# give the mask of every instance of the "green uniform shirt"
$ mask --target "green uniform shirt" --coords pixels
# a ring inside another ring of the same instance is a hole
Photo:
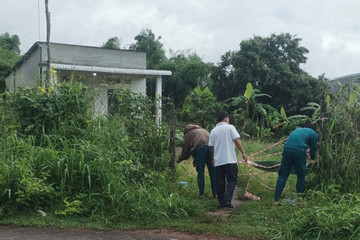
[[[284,146],[285,149],[294,149],[299,150],[306,151],[309,146],[310,146],[310,151],[311,159],[315,159],[316,154],[317,150],[318,134],[313,130],[309,128],[296,128],[290,135]]]

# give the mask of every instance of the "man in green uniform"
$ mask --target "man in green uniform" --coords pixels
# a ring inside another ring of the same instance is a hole
[[[307,150],[310,146],[310,153],[311,159],[315,159],[317,150],[318,135],[315,130],[315,125],[310,124],[303,128],[298,128],[293,131],[285,143],[283,152],[282,157],[281,165],[279,170],[275,193],[275,197],[273,205],[279,205],[279,199],[282,192],[285,186],[288,177],[293,166],[294,166],[297,176],[297,181],[296,188],[298,193],[303,193],[305,190],[306,161]]]
[[[212,163],[212,158],[210,153],[210,149],[208,145],[209,137],[209,132],[197,125],[193,124],[187,124],[183,131],[184,135],[182,148],[182,152],[177,161],[178,163],[182,161],[188,159],[192,156],[194,157],[194,165],[198,174],[197,179],[199,191],[199,197],[204,197],[205,182],[204,173],[205,169],[205,165],[207,165],[210,177],[212,193],[215,198],[217,198],[216,185],[215,172],[215,168]]]

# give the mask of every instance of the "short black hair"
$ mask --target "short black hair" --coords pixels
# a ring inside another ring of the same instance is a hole
[[[217,113],[216,117],[218,122],[224,121],[223,120],[227,117],[229,117],[229,114],[225,111],[221,111]]]
[[[302,127],[305,128],[309,128],[315,131],[316,131],[316,127],[315,124],[309,123],[305,124],[304,123]]]

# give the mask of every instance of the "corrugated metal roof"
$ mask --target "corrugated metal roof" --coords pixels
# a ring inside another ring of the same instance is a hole
[[[360,77],[360,73],[354,73],[356,74],[352,74],[338,77],[328,80],[331,81],[342,79],[351,78]]]
[[[171,76],[172,72],[171,71],[163,70],[154,70],[138,69],[116,68],[103,67],[93,66],[75,65],[65,64],[51,63],[52,67],[58,70],[78,71],[89,72],[99,72],[108,73],[125,74],[134,75],[155,76]]]

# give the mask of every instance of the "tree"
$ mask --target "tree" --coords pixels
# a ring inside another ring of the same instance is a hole
[[[213,127],[217,112],[223,108],[216,100],[213,94],[208,87],[204,87],[203,91],[199,85],[191,91],[189,93],[186,97],[183,104],[181,112],[183,120],[189,121],[195,123],[199,123],[202,127],[207,128]]]
[[[172,76],[167,77],[163,77],[163,96],[173,99],[176,106],[180,107],[184,101],[189,92],[199,85],[202,89],[207,86],[211,86],[211,80],[209,77],[213,66],[208,63],[204,63],[200,57],[197,54],[184,51],[170,52],[170,58],[166,57],[163,45],[160,41],[161,37],[156,37],[154,33],[149,29],[141,30],[141,31],[135,38],[136,42],[130,45],[130,49],[140,51],[146,52],[147,56],[147,69],[159,69],[172,71]],[[148,96],[154,96],[155,88],[155,84],[154,79],[149,78],[147,82],[147,92]]]
[[[166,57],[165,52],[163,48],[163,44],[160,42],[161,36],[160,36],[156,38],[154,33],[149,29],[143,29],[135,38],[136,42],[133,44],[131,44],[129,48],[132,50],[134,50],[146,52],[147,64],[147,69],[156,69],[160,63],[161,63],[166,60]]]
[[[117,37],[111,37],[113,38],[109,38],[108,41],[101,46],[102,48],[111,49],[120,49],[121,43],[120,39]]]
[[[136,42],[130,45],[129,49],[138,51],[142,51],[146,53],[147,69],[159,69],[159,64],[160,64],[167,60],[164,49],[163,48],[163,44],[160,42],[161,36],[157,37],[155,35],[150,29],[142,29],[140,33],[134,38]],[[155,78],[149,78],[146,83],[147,89],[147,96],[155,96]]]
[[[294,114],[299,113],[301,107],[305,106],[309,102],[318,102],[323,98],[326,85],[324,81],[314,78],[300,68],[301,64],[306,63],[307,58],[304,56],[310,51],[300,45],[301,39],[288,33],[278,35],[272,34],[270,37],[264,38],[257,36],[249,40],[245,40],[240,43],[240,50],[227,52],[222,56],[220,64],[216,67],[212,75],[214,83],[213,93],[221,100],[241,95],[245,90],[246,84],[249,82],[263,93],[270,95],[273,98],[261,98],[262,102],[269,104],[278,109],[283,106],[287,112]]]
[[[230,98],[224,102],[234,119],[233,120],[236,126],[241,126],[243,132],[244,131],[250,135],[255,136],[256,133],[260,137],[260,133],[266,128],[269,134],[270,129],[270,125],[268,115],[268,113],[272,114],[274,110],[270,105],[258,102],[259,97],[263,97],[272,98],[269,95],[261,93],[258,89],[254,89],[251,83],[247,83],[246,88],[244,94],[237,97]]]
[[[20,44],[20,40],[18,36],[16,35],[9,36],[11,35],[7,32],[6,32],[0,36],[0,49],[3,50],[7,50],[12,52],[18,55],[20,54],[20,47],[19,49]]]
[[[160,65],[161,69],[168,70],[172,71],[172,76],[168,77],[164,77],[163,86],[164,96],[174,99],[175,104],[178,108],[183,104],[184,100],[188,93],[198,86],[202,89],[208,86],[211,87],[211,80],[209,77],[212,68],[212,64],[208,63],[204,63],[202,59],[195,53],[187,53],[183,51],[172,53],[171,57]]]
[[[9,36],[11,35],[7,32],[1,35],[0,36],[0,93],[5,91],[5,79],[10,72],[15,63],[19,60],[20,56],[20,40],[18,36],[16,35]]]

